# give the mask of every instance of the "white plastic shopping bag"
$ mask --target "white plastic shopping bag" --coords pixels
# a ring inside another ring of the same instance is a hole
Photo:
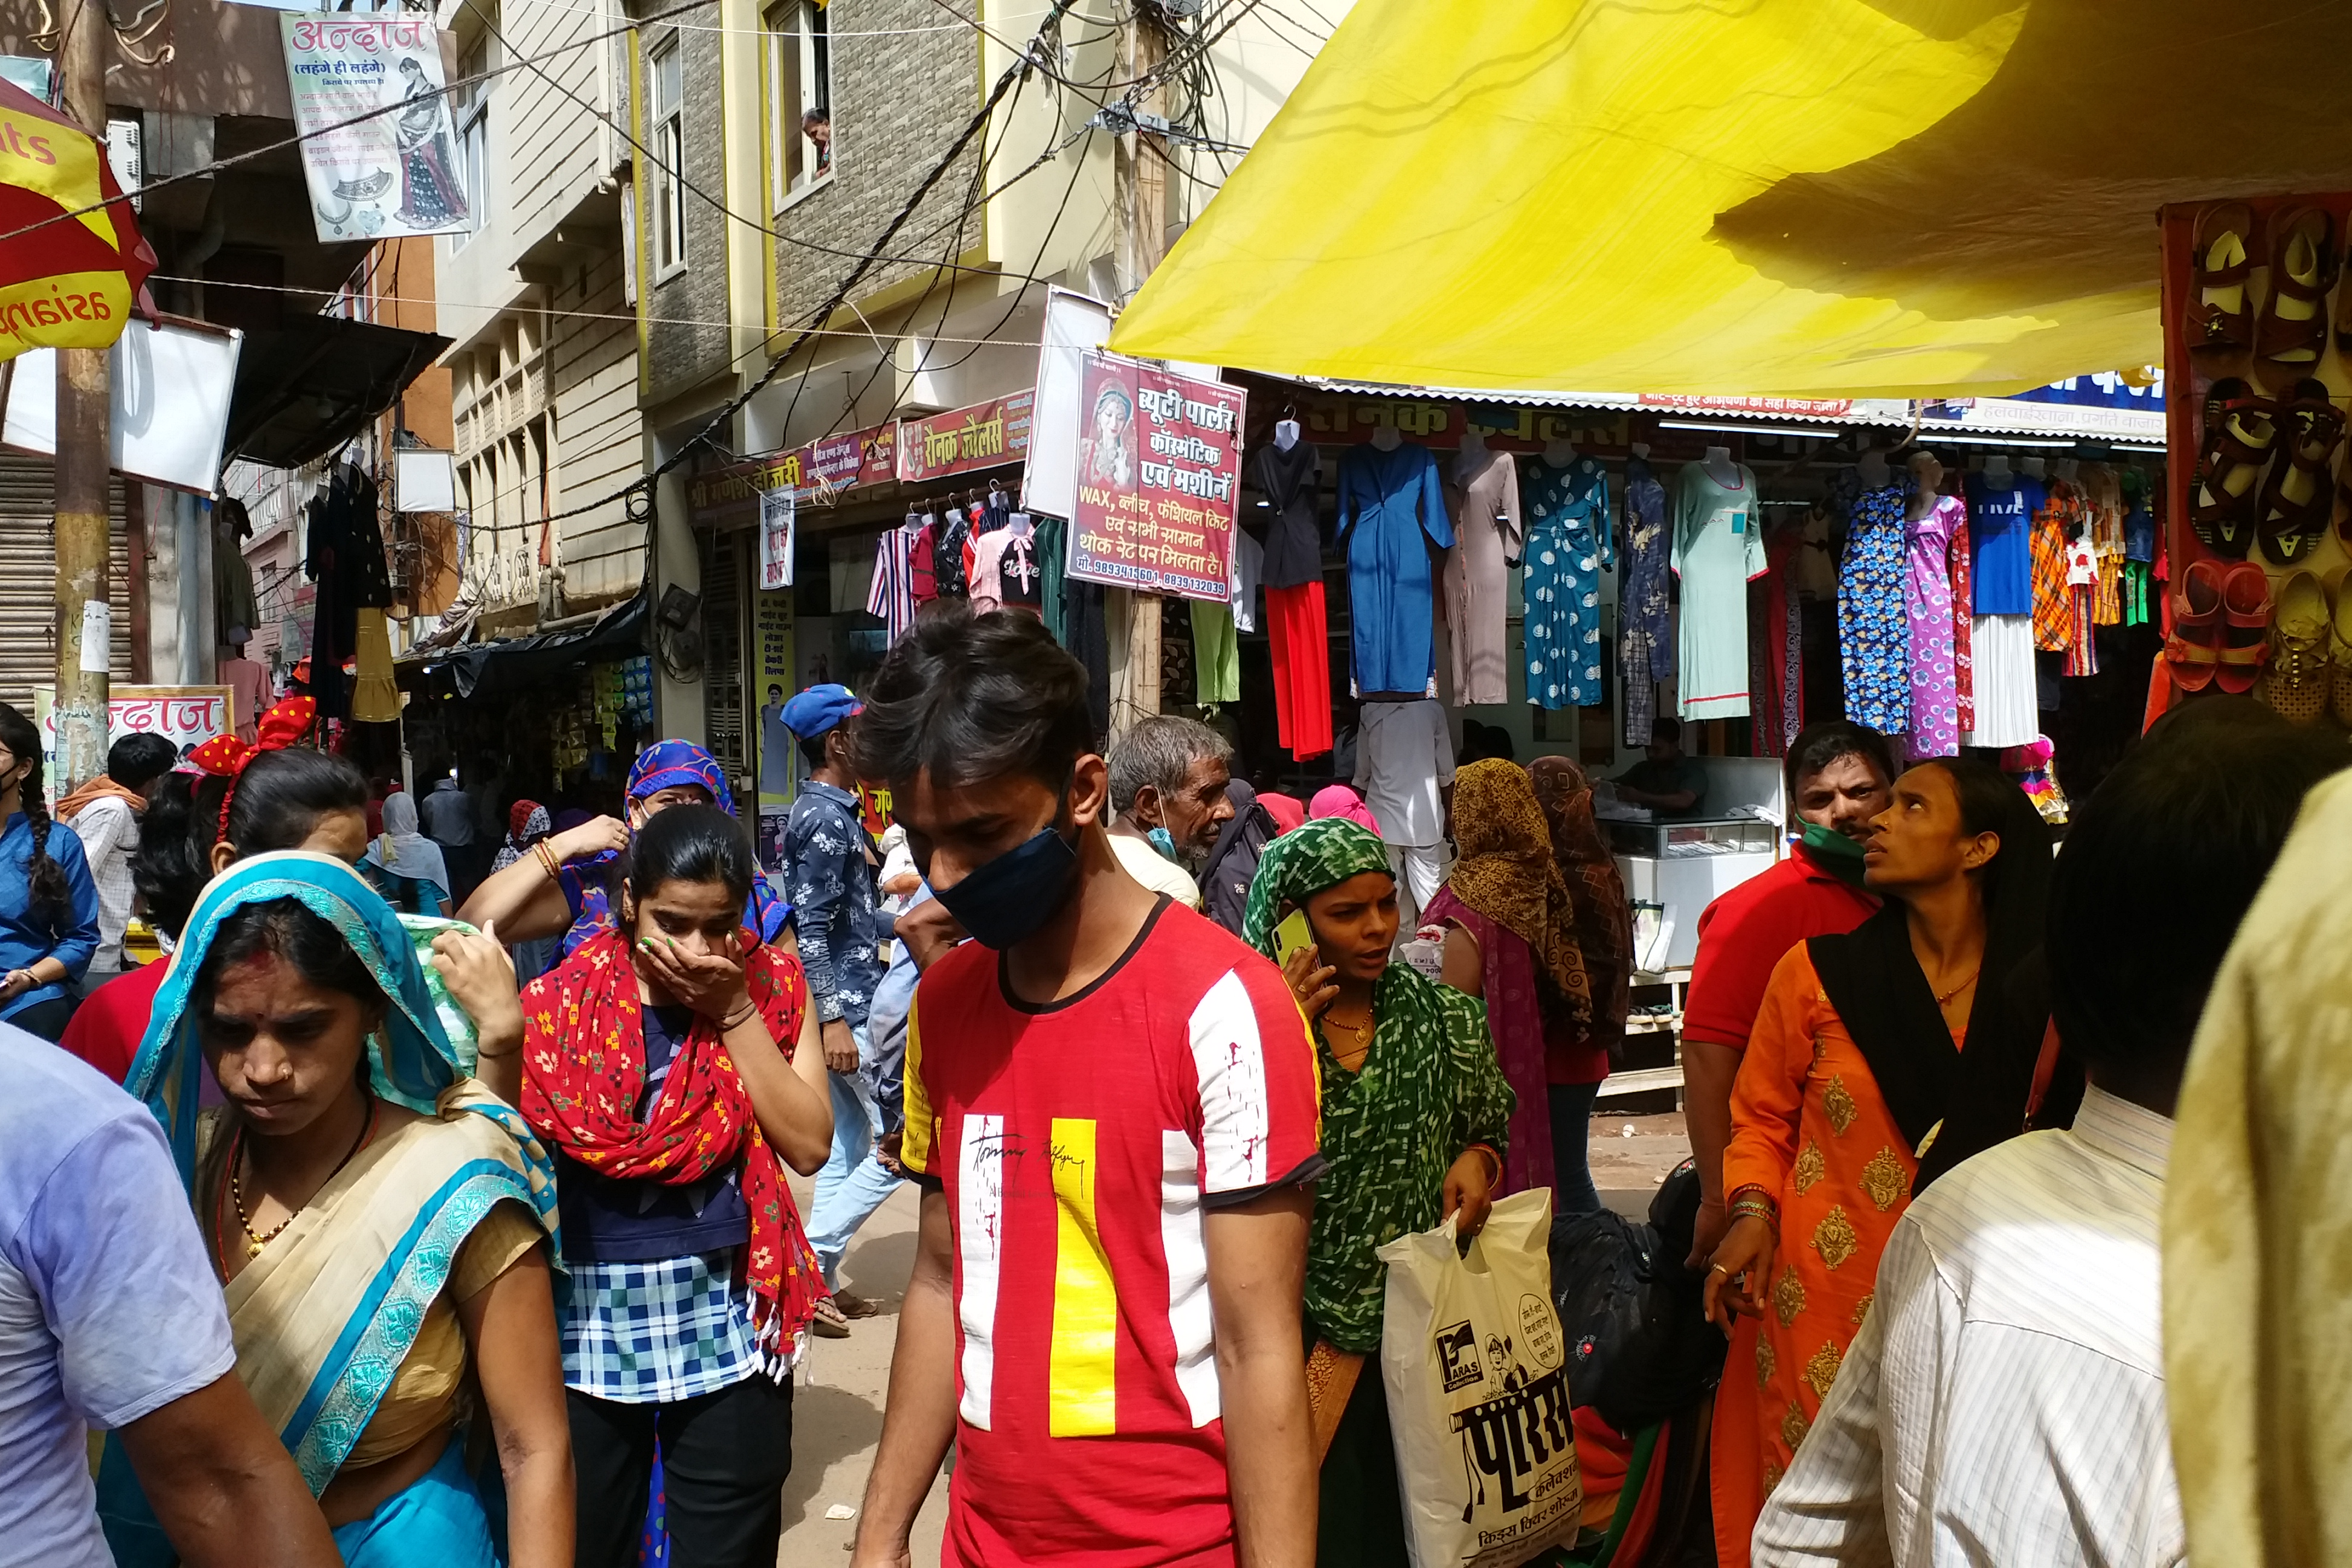
[[[1551,1300],[1548,1247],[1552,1194],[1539,1189],[1513,1194],[1496,1203],[1485,1229],[1460,1257],[1452,1218],[1432,1231],[1401,1237],[1378,1250],[1388,1268],[1381,1354],[1413,1568],[1511,1568],[1575,1538],[1582,1503],[1560,1327]]]

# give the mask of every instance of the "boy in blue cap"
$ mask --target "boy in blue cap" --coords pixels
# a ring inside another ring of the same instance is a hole
[[[899,1180],[872,1155],[879,1118],[863,1065],[869,1056],[868,1020],[873,996],[888,963],[882,948],[890,930],[877,905],[878,857],[863,827],[851,753],[851,727],[862,705],[843,685],[824,682],[802,691],[784,704],[781,719],[799,744],[811,773],[792,805],[783,845],[788,895],[795,909],[802,963],[818,1015],[831,1086],[835,1129],[832,1154],[817,1177],[809,1230],[831,1290],[850,1237]],[[837,1289],[819,1309],[814,1331],[829,1338],[846,1335],[845,1319],[874,1315],[875,1303]]]

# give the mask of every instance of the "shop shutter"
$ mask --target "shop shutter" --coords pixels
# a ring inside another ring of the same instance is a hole
[[[48,458],[0,453],[0,700],[31,715],[33,686],[54,684],[57,650],[53,466]],[[111,679],[119,684],[131,681],[128,539],[121,482],[110,483],[110,597],[112,608]]]
[[[707,537],[702,582],[702,612],[705,649],[704,672],[706,743],[741,796],[750,775],[745,743],[744,709],[742,553],[749,533]]]

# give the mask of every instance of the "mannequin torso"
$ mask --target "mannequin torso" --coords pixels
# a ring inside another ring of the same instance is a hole
[[[1578,457],[1578,450],[1573,442],[1566,439],[1556,439],[1546,443],[1542,452],[1543,460],[1551,467],[1557,468],[1565,468]]]
[[[1369,445],[1384,453],[1393,453],[1402,445],[1401,433],[1392,426],[1376,426],[1369,437]]]
[[[1731,461],[1729,447],[1711,447],[1706,449],[1702,465],[1708,477],[1724,489],[1732,489],[1740,488],[1742,481],[1742,470]]]

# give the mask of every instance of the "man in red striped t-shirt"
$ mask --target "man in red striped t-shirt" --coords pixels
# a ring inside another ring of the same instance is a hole
[[[1299,1315],[1311,1183],[1320,1171],[1314,1058],[1298,1010],[1277,970],[1225,931],[1129,878],[1107,841],[1108,774],[1090,727],[1085,671],[1032,617],[1003,613],[919,622],[868,686],[857,743],[860,772],[890,784],[897,815],[938,899],[973,938],[926,971],[909,1020],[902,1162],[924,1193],[917,1260],[904,1304],[880,1447],[869,1484],[852,1568],[905,1563],[910,1525],[952,1439],[958,1450],[943,1560],[951,1564],[1228,1565],[1240,1561],[1301,1568],[1314,1558],[1317,1483],[1309,1445]]]

